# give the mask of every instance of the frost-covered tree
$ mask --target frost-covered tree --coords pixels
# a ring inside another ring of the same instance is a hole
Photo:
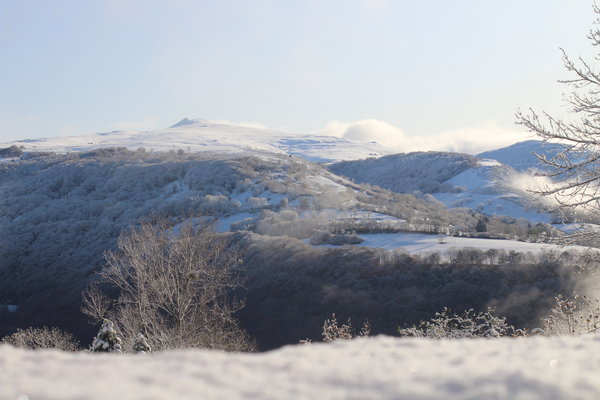
[[[570,57],[561,49],[565,68],[571,74],[571,78],[559,81],[571,89],[570,93],[564,96],[564,100],[572,116],[569,120],[556,117],[544,112],[540,115],[531,108],[528,112],[516,111],[517,123],[522,125],[545,141],[564,144],[563,150],[551,156],[541,154],[537,156],[547,168],[543,174],[554,179],[554,184],[532,190],[544,196],[551,196],[556,200],[560,208],[566,211],[577,210],[597,212],[600,206],[600,74],[591,63],[580,57],[576,61]],[[594,47],[600,45],[599,17],[587,36]],[[600,7],[594,4],[594,12],[600,16]],[[597,232],[593,235],[598,238]]]
[[[138,228],[129,230],[119,238],[117,250],[106,253],[107,266],[100,272],[104,281],[118,290],[119,296],[107,307],[98,305],[107,303],[98,298],[97,292],[88,292],[84,295],[85,313],[97,319],[106,314],[115,322],[123,336],[125,349],[132,349],[138,333],[142,332],[155,350],[194,347],[204,347],[235,351],[252,349],[252,345],[245,332],[239,326],[233,314],[242,307],[242,302],[234,300],[232,293],[241,286],[236,270],[241,261],[238,248],[223,236],[215,232],[213,223],[199,221],[190,221],[174,226],[165,218],[159,218],[154,221],[142,223]]]
[[[580,296],[574,292],[572,296],[567,298],[559,294],[555,299],[555,304],[550,313],[544,320],[544,332],[548,335],[580,335],[600,332],[600,301],[597,299],[591,299],[586,296]]]
[[[95,352],[115,352],[119,353],[122,352],[122,341],[114,328],[114,323],[106,318],[101,327],[90,348],[90,351]]]
[[[497,338],[503,336],[520,336],[526,333],[513,327],[506,322],[506,318],[502,317],[496,316],[493,309],[489,309],[485,312],[475,313],[472,309],[466,311],[462,314],[451,314],[447,307],[441,312],[436,313],[434,318],[430,320],[421,322],[415,326],[404,328],[399,328],[398,333],[402,336],[422,337],[438,339],[447,338],[467,338],[486,337]]]

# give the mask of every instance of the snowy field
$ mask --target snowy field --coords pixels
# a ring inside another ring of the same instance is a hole
[[[471,400],[493,399],[590,400],[600,399],[600,337],[571,337],[432,341],[423,339],[402,339],[381,336],[331,344],[296,345],[261,354],[230,354],[213,351],[186,351],[147,355],[107,355],[62,353],[55,351],[32,352],[0,346],[0,399],[34,400],[179,399],[286,399],[361,399],[396,399],[419,400],[434,399]]]
[[[535,253],[544,250],[557,250],[561,251],[575,249],[584,251],[588,248],[581,246],[562,246],[540,243],[530,243],[511,240],[470,238],[413,233],[379,233],[377,234],[362,234],[359,236],[366,240],[357,246],[364,246],[392,250],[401,248],[410,253],[442,252],[454,248],[472,248],[484,251],[491,249],[504,250],[508,251],[513,250],[524,253],[529,252]]]
[[[435,252],[443,253],[451,249],[470,248],[484,251],[492,249],[509,251],[512,250],[522,253],[530,252],[535,253],[546,250],[554,250],[558,251],[573,250],[577,250],[583,252],[590,249],[588,247],[580,246],[562,246],[544,243],[531,243],[512,240],[470,238],[418,233],[401,233],[388,233],[360,234],[359,236],[365,240],[361,243],[353,246],[359,246],[377,248],[388,250],[392,250],[401,249],[412,254],[425,254]],[[332,245],[318,245],[328,247],[340,247]]]

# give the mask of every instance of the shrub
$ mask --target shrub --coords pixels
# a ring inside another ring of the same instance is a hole
[[[555,304],[548,317],[544,319],[544,332],[548,335],[579,335],[600,332],[600,303],[598,299],[592,300],[587,297],[573,293],[572,298],[565,298],[559,294],[555,299]]]
[[[356,333],[349,317],[345,324],[339,324],[334,313],[330,319],[326,319],[323,324],[323,329],[322,333],[323,341],[328,342],[339,340],[348,340],[357,337],[362,337],[369,336],[371,332],[370,325],[368,320],[365,321],[360,331]]]
[[[515,336],[522,336],[526,335],[526,331],[514,329],[514,326],[507,324],[505,318],[494,315],[494,310],[490,308],[485,312],[474,313],[472,309],[465,311],[462,315],[455,314],[451,314],[447,307],[441,312],[436,313],[434,318],[428,321],[422,321],[416,326],[398,329],[399,336],[406,336],[441,339],[444,338],[465,338],[488,337]]]
[[[80,344],[71,334],[54,327],[50,328],[46,327],[38,328],[31,327],[23,330],[19,329],[14,333],[8,336],[4,337],[0,343],[7,344],[17,347],[27,349],[57,349],[65,351],[76,351],[80,350]]]

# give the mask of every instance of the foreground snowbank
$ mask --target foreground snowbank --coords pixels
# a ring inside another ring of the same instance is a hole
[[[61,353],[55,351],[31,352],[0,346],[0,399],[48,399],[359,399],[545,399],[600,399],[600,337],[437,341],[376,337],[336,343],[291,346],[264,354],[232,354],[210,351],[185,351],[148,355],[106,355]]]

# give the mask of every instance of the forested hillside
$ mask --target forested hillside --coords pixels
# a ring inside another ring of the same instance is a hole
[[[446,306],[456,308],[496,306],[519,325],[531,326],[540,310],[546,310],[555,294],[570,291],[577,281],[563,266],[580,263],[578,254],[565,258],[558,252],[542,256],[503,251],[456,253],[414,255],[367,248],[350,247],[350,243],[361,243],[361,234],[415,232],[538,240],[558,233],[548,226],[528,224],[526,220],[487,216],[466,208],[448,209],[432,197],[400,194],[375,186],[354,183],[302,158],[272,153],[250,151],[240,154],[129,151],[123,148],[110,148],[72,154],[26,153],[23,157],[0,163],[0,205],[3,211],[0,220],[0,304],[18,304],[18,312],[0,312],[3,334],[31,325],[57,325],[87,339],[92,333],[79,311],[82,291],[104,264],[104,252],[115,247],[118,236],[147,218],[166,217],[175,222],[188,218],[217,219],[217,230],[238,232],[229,238],[243,245],[246,255],[242,270],[245,290],[235,294],[247,302],[239,315],[245,328],[263,348],[271,348],[307,337],[318,338],[321,321],[333,312],[358,319],[369,317],[377,331],[391,333],[400,324],[417,322]],[[459,170],[472,162],[470,157],[461,157]],[[347,243],[343,248],[314,247],[318,244],[339,245]]]

